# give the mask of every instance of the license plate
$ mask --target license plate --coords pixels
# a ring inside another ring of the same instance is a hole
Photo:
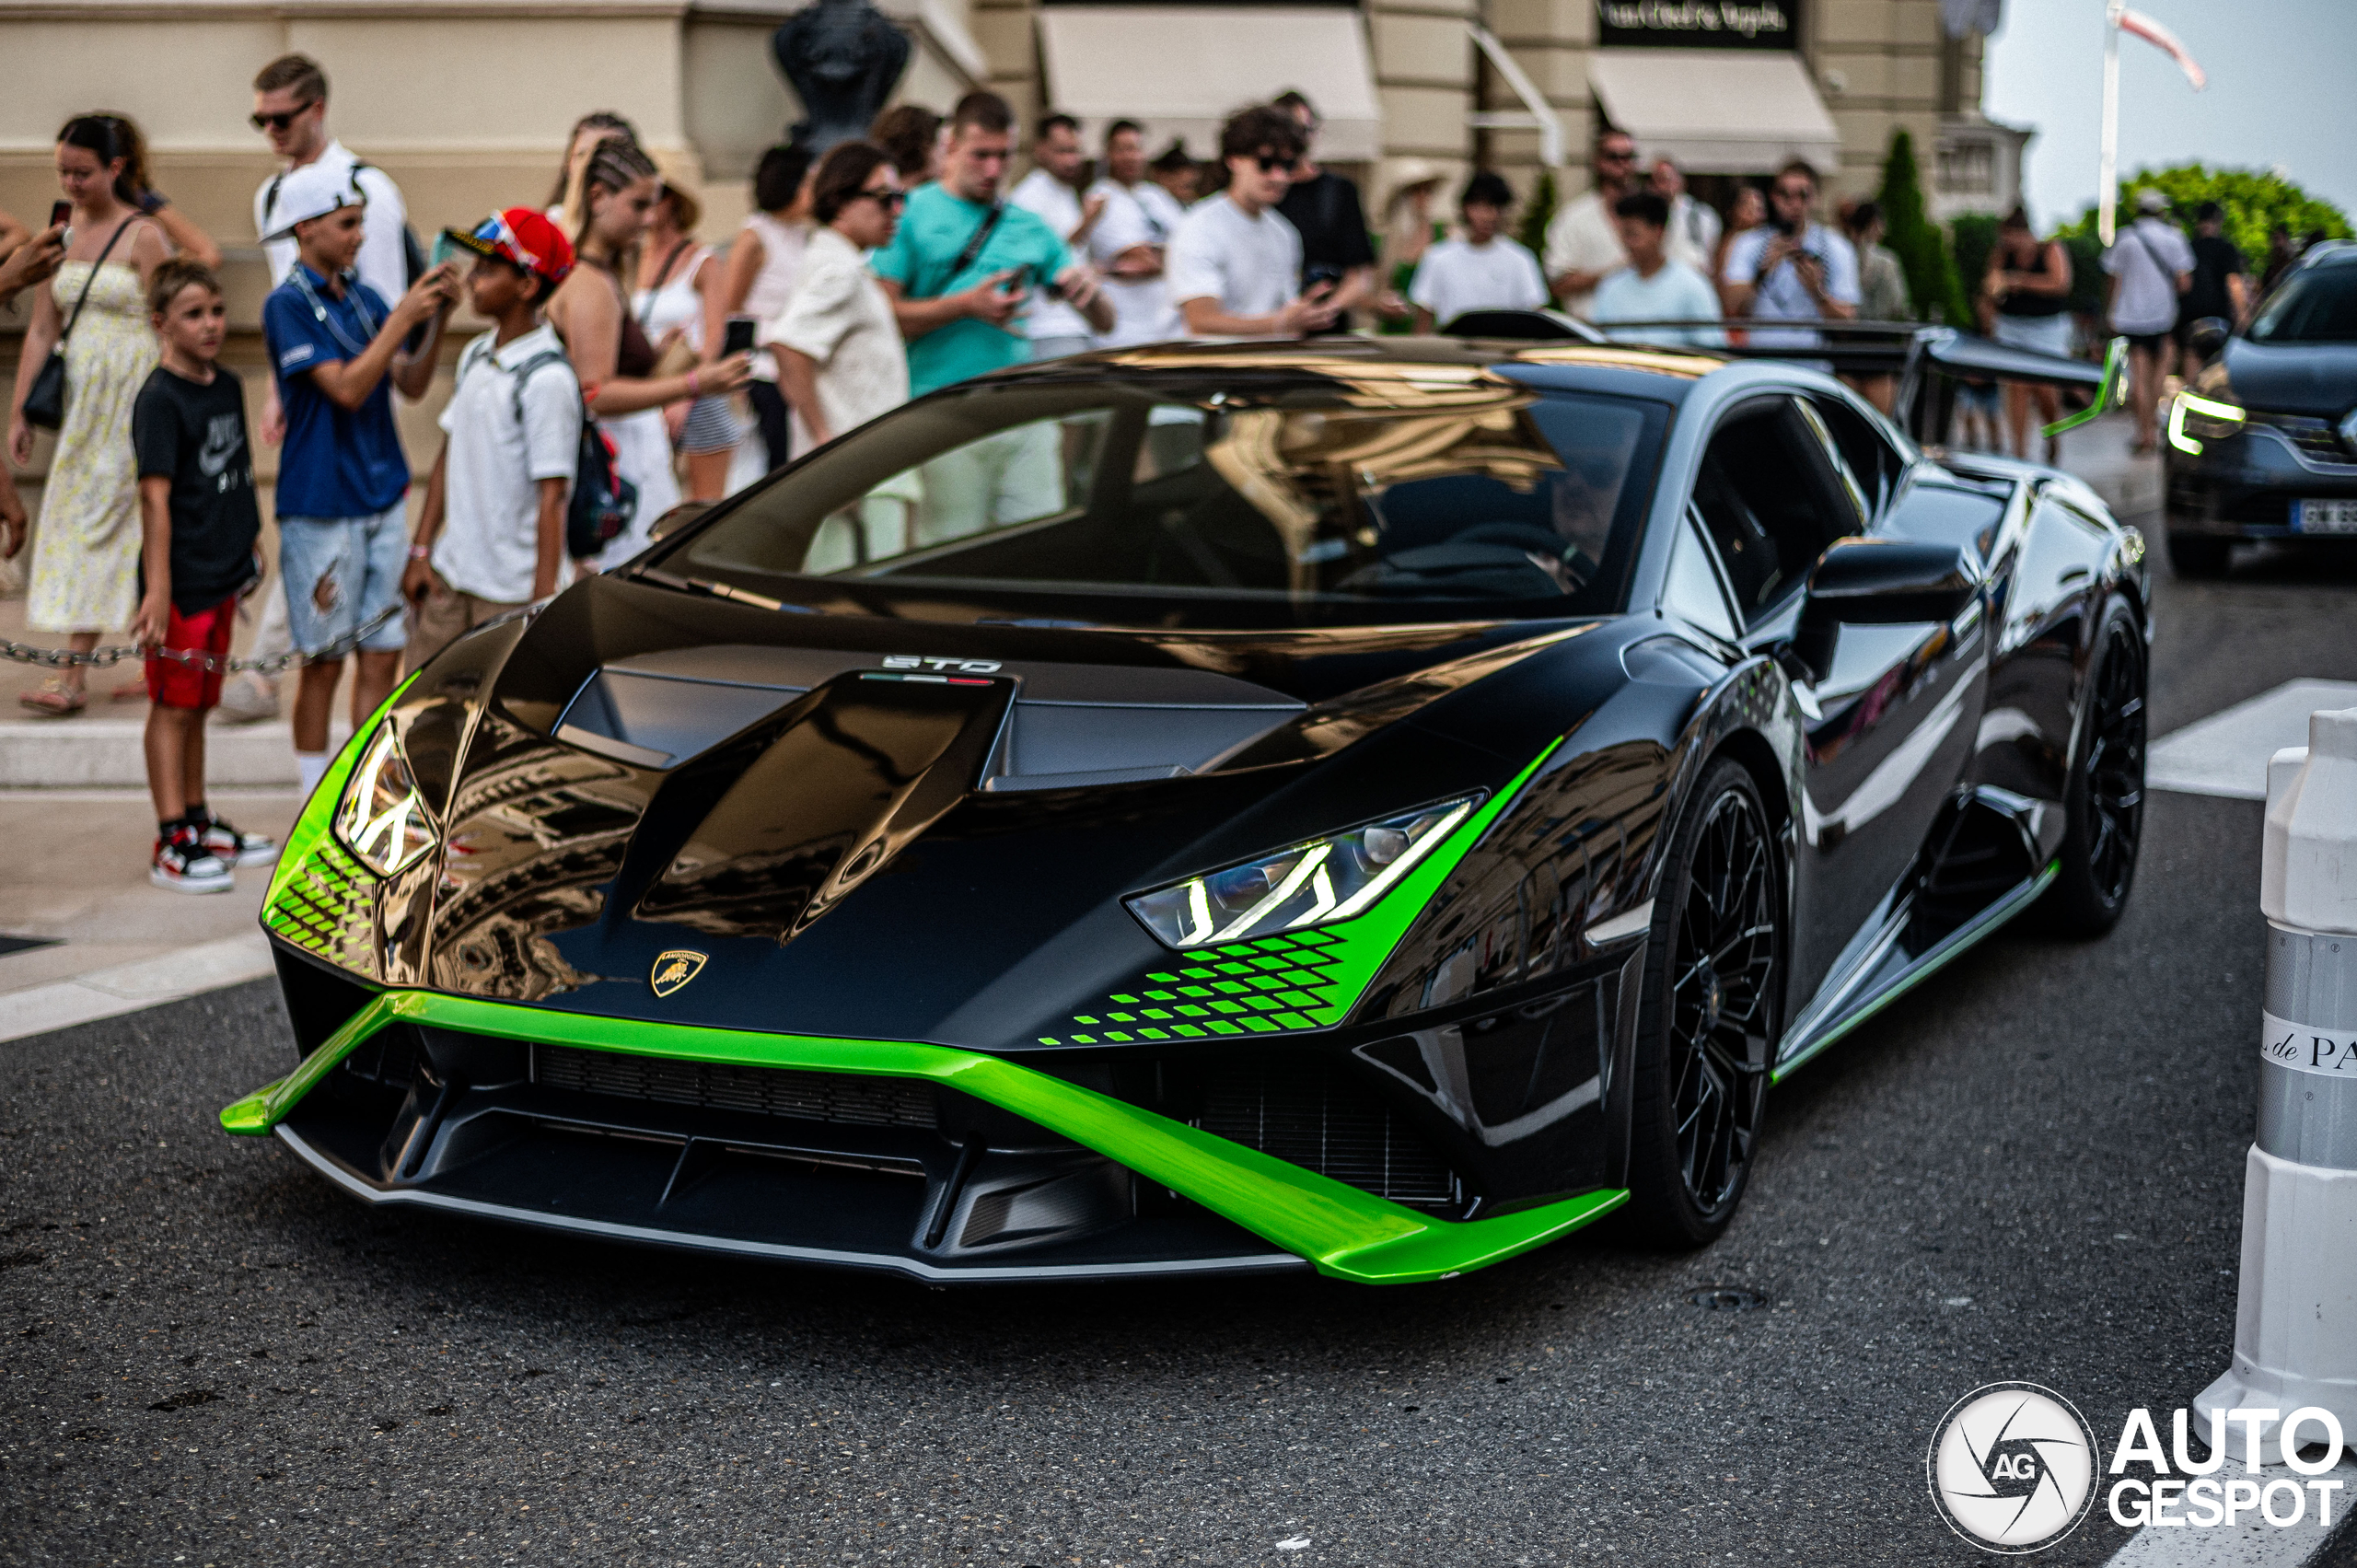
[[[2305,534],[2357,534],[2357,499],[2310,500],[2294,502],[2292,521],[2293,532]]]

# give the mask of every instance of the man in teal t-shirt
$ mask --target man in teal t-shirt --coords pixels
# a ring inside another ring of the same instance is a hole
[[[912,396],[1029,359],[1029,346],[1018,312],[1041,286],[1053,283],[1097,331],[1110,331],[1114,316],[1091,271],[1074,261],[1063,239],[1035,215],[1003,201],[999,192],[1010,155],[1014,116],[1004,99],[988,92],[969,93],[953,110],[942,180],[913,191],[894,239],[875,253],[870,265],[889,296],[907,349]]]

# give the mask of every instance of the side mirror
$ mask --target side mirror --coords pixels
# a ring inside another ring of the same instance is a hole
[[[650,531],[650,540],[658,540],[702,516],[716,503],[711,501],[691,499],[679,503],[656,519]]]
[[[2231,324],[2223,318],[2212,316],[2197,319],[2187,330],[2186,345],[2206,364],[2214,361],[2231,335]]]
[[[1814,679],[1822,679],[1829,671],[1839,629],[1841,624],[1880,625],[1954,621],[1977,600],[1984,583],[1973,555],[1957,546],[1853,536],[1834,541],[1812,568],[1792,651]]]

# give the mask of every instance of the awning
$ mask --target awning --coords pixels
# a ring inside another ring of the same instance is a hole
[[[1797,57],[1783,52],[1681,49],[1603,49],[1590,54],[1589,82],[1610,123],[1630,134],[1645,158],[1666,155],[1689,171],[1724,174],[1770,174],[1790,157],[1806,158],[1828,179],[1840,167],[1840,137]]]
[[[1356,8],[1166,5],[1075,6],[1061,4],[1038,7],[1050,105],[1083,121],[1085,144],[1094,152],[1108,122],[1127,117],[1144,123],[1150,155],[1180,135],[1197,158],[1215,157],[1220,126],[1234,110],[1295,88],[1307,97],[1324,120],[1317,154],[1326,161],[1366,161],[1380,156],[1380,116],[1362,17]]]

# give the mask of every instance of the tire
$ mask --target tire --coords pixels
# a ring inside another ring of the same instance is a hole
[[[2220,578],[2228,574],[2233,540],[2223,537],[2172,531],[2166,536],[2167,552],[2173,574],[2180,579],[2201,580]]]
[[[1632,1079],[1628,1232],[1641,1244],[1681,1250],[1709,1244],[1726,1228],[1747,1184],[1782,1013],[1787,948],[1779,858],[1761,798],[1748,772],[1724,757],[1708,768],[1677,831],[1662,877],[1645,968]]]
[[[2146,665],[2142,637],[2129,605],[2116,598],[2107,605],[2098,627],[2088,680],[2080,744],[2065,786],[2065,828],[2057,878],[2039,901],[2041,923],[2051,935],[2082,939],[2102,936],[2119,922],[2132,887],[2141,835],[2146,740]]]

